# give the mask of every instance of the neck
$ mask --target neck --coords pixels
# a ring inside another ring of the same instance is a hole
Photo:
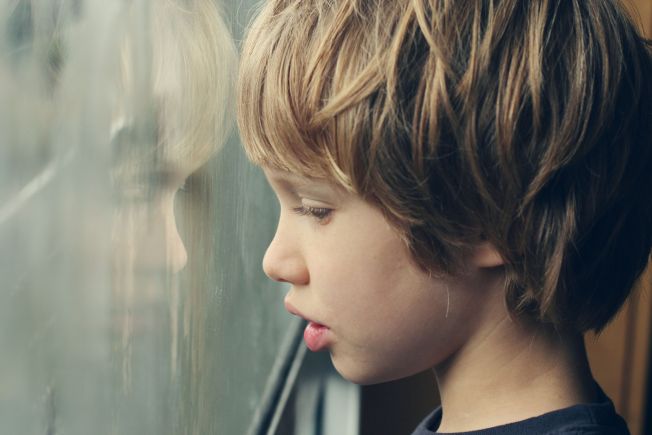
[[[586,356],[583,339],[580,334],[558,333],[543,325],[527,325],[512,319],[505,313],[498,321],[475,336],[446,361],[434,368],[442,401],[443,417],[439,428],[439,432],[461,432],[496,426],[522,420],[581,403],[594,401],[595,387]]]

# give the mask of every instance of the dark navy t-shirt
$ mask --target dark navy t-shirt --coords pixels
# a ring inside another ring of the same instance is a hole
[[[625,421],[616,412],[611,401],[598,387],[598,398],[596,402],[588,404],[581,404],[547,413],[539,416],[516,422],[490,428],[459,433],[466,435],[518,435],[529,434],[536,435],[540,434],[553,435],[596,435],[600,434],[617,435],[630,435]],[[430,435],[435,434],[440,423],[442,415],[442,408],[437,408],[421,422],[412,435]]]

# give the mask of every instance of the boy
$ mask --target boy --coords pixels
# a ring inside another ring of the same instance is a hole
[[[433,367],[443,403],[413,433],[477,431],[484,434],[545,433],[627,433],[627,427],[591,376],[581,336],[588,330],[600,331],[616,313],[649,260],[652,242],[652,62],[647,45],[637,34],[617,0],[483,1],[437,0],[271,0],[265,5],[244,42],[239,91],[239,122],[248,157],[262,167],[282,206],[277,231],[262,264],[270,278],[292,284],[285,301],[288,311],[309,321],[304,337],[311,351],[327,349],[337,370],[348,380],[363,384],[394,380]]]

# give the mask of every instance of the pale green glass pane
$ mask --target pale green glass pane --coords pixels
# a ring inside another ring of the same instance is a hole
[[[260,268],[264,248],[273,235],[277,206],[258,170],[246,163],[236,133],[229,134],[235,111],[231,92],[236,63],[230,31],[241,32],[232,4],[226,6],[221,19],[207,1],[145,1],[53,0],[46,2],[10,1],[0,4],[0,172],[0,345],[0,432],[15,434],[245,434],[256,411],[291,320],[282,309],[283,291],[264,277]],[[185,188],[177,193],[186,175]]]

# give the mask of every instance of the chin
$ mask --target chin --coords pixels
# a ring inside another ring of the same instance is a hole
[[[345,379],[353,383],[364,386],[388,382],[408,377],[415,374],[419,373],[420,370],[413,371],[405,370],[398,370],[395,368],[375,366],[371,366],[367,364],[357,364],[351,361],[341,361],[331,355],[331,360],[337,372]]]

